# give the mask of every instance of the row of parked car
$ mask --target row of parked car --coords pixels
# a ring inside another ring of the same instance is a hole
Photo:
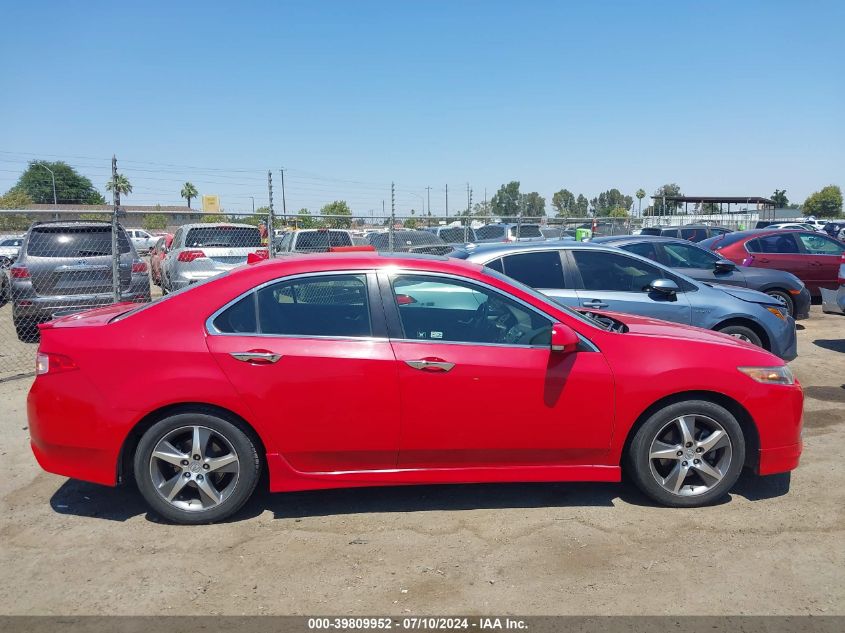
[[[643,230],[640,234],[598,237],[589,242],[577,242],[567,233],[548,240],[539,224],[492,224],[480,228],[439,226],[424,230],[376,231],[358,235],[343,229],[312,229],[284,232],[265,244],[257,227],[249,224],[184,224],[172,234],[157,236],[135,229],[122,230],[119,239],[121,296],[128,301],[144,302],[150,299],[150,280],[168,294],[246,263],[248,256],[267,257],[269,247],[278,255],[360,249],[451,256],[477,261],[554,297],[559,302],[579,308],[628,312],[723,331],[778,353],[782,357],[795,356],[792,319],[808,318],[811,299],[825,293],[825,307],[835,311],[845,308],[843,284],[843,243],[819,231],[769,228],[734,232],[711,226],[663,227],[661,231],[677,230],[676,238]],[[37,324],[59,315],[113,302],[110,224],[101,222],[54,222],[34,225],[26,235],[5,238],[7,265],[0,277],[0,300],[13,300],[12,312],[17,334],[23,340],[37,339]],[[709,236],[696,244],[690,239],[702,237],[704,228]],[[139,253],[149,252],[149,266]]]

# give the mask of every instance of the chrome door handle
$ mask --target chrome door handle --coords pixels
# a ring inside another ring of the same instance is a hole
[[[581,302],[583,307],[594,308],[604,308],[608,307],[608,304],[595,299],[593,300]]]
[[[247,351],[249,352],[232,352],[230,355],[237,360],[245,362],[256,363],[270,363],[268,364],[276,363],[283,355],[270,352]]]
[[[456,365],[450,362],[421,359],[422,360],[406,360],[405,363],[409,366],[415,369],[433,372],[448,372]]]

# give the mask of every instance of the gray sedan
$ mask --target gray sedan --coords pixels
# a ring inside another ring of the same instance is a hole
[[[762,347],[786,360],[793,360],[798,354],[794,320],[783,305],[765,294],[744,288],[725,286],[715,287],[701,283],[645,258],[610,246],[568,241],[553,242],[503,245],[486,245],[454,251],[451,256],[477,262],[533,287],[563,304],[571,307],[613,311],[641,315],[719,331]]]
[[[611,245],[642,256],[662,264],[694,279],[705,283],[747,287],[767,294],[784,305],[796,320],[808,318],[810,313],[811,297],[809,291],[801,280],[789,272],[771,269],[739,266],[711,251],[683,239],[640,235],[636,236],[611,236],[594,239],[594,243]]]

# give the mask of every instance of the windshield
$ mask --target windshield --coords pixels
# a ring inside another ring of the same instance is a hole
[[[90,226],[86,227],[39,227],[31,231],[26,251],[28,255],[35,257],[46,257],[65,258],[107,256],[112,254],[111,231],[111,226]],[[130,245],[124,231],[121,230],[118,236],[120,254],[130,252]]]
[[[352,241],[348,233],[344,231],[334,230],[330,231],[326,230],[300,232],[296,239],[296,250],[301,251],[327,251],[331,247],[352,246]]]
[[[511,227],[510,232],[512,236],[516,237],[517,235],[521,238],[542,237],[539,225],[528,224],[524,225],[516,226]]]
[[[189,248],[200,247],[210,248],[214,247],[233,248],[252,248],[261,246],[261,238],[258,228],[252,227],[222,226],[191,228],[185,237],[185,246]]]

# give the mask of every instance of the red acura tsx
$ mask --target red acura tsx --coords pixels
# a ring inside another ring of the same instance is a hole
[[[32,448],[40,465],[50,472],[112,486],[133,479],[154,512],[175,523],[207,523],[228,517],[246,502],[266,469],[270,491],[454,482],[559,481],[619,481],[623,470],[652,500],[671,506],[702,506],[727,494],[745,465],[762,475],[794,470],[801,454],[802,390],[783,361],[760,348],[724,334],[618,313],[573,311],[492,270],[451,258],[348,253],[288,257],[245,266],[145,305],[120,304],[61,318],[42,325],[36,377],[28,398]],[[141,367],[156,367],[155,373],[138,374]]]

